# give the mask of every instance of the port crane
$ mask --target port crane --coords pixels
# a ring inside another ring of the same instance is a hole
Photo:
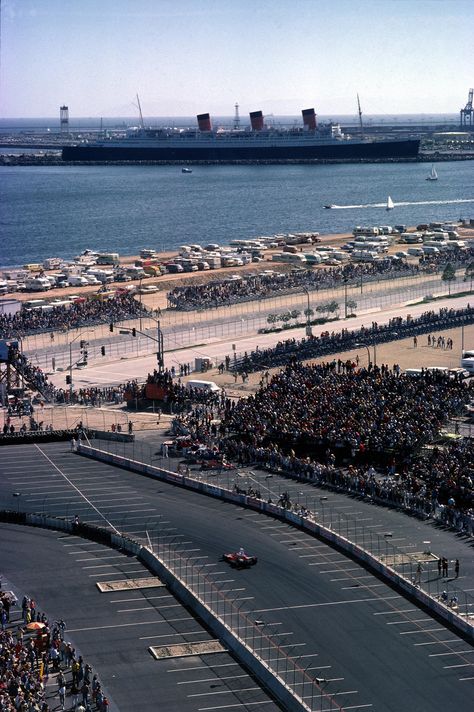
[[[460,110],[460,122],[461,128],[470,128],[474,127],[474,111],[473,107],[474,89],[470,87],[468,96],[468,100],[464,108]]]

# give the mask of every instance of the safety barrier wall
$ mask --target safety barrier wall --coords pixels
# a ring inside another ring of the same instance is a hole
[[[474,639],[474,625],[400,575],[392,568],[363,548],[334,531],[318,523],[277,506],[243,494],[238,494],[217,486],[208,484],[179,474],[86,446],[81,443],[78,448],[78,453],[137,472],[211,496],[241,505],[273,516],[314,534],[339,548],[377,573],[390,583],[443,619],[463,635]]]

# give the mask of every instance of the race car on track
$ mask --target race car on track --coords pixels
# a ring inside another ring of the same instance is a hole
[[[258,560],[256,556],[248,555],[242,547],[237,552],[227,553],[223,555],[223,560],[230,564],[233,568],[248,568],[255,565]]]

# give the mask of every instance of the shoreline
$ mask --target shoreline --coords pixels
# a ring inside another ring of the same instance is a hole
[[[474,152],[431,152],[421,153],[415,158],[346,159],[309,159],[273,160],[195,161],[155,161],[151,160],[135,161],[64,161],[55,153],[44,153],[44,155],[28,154],[16,154],[0,153],[0,166],[6,167],[11,166],[103,166],[111,165],[116,166],[129,165],[183,166],[192,165],[201,166],[242,165],[246,166],[257,165],[311,165],[374,164],[425,163],[474,160]],[[7,148],[0,144],[0,149]],[[23,148],[22,146],[17,146],[14,148]],[[25,145],[24,148],[32,148]],[[37,150],[42,150],[39,146]]]

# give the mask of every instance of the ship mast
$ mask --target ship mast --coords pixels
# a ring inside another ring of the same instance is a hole
[[[144,124],[142,112],[138,92],[136,96],[137,98],[137,104],[139,111],[140,121],[140,125],[143,130],[145,129]]]
[[[358,111],[360,128],[361,137],[363,140],[364,136],[363,127],[362,114],[359,97],[359,95],[357,92]]]

